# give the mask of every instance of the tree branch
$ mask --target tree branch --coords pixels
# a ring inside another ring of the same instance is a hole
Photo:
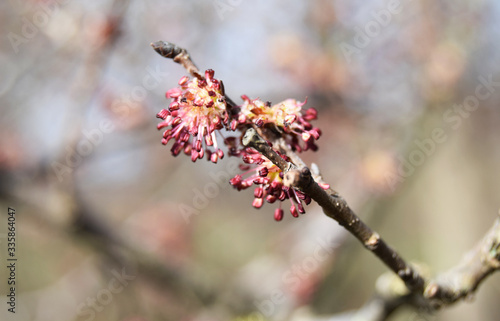
[[[374,231],[370,228],[353,212],[344,199],[337,193],[330,189],[330,194],[317,184],[312,177],[310,170],[304,166],[297,168],[294,164],[284,161],[258,134],[252,127],[246,131],[242,142],[245,146],[253,148],[270,160],[284,172],[284,184],[295,188],[307,194],[320,205],[327,216],[335,220],[357,238],[365,247],[376,255],[380,259],[394,272],[398,275],[412,292],[422,293],[424,288],[424,280],[415,269],[405,262],[397,252],[387,245],[383,239]]]
[[[428,282],[393,249],[374,231],[361,220],[352,210],[344,199],[336,192],[331,189],[325,190],[313,179],[311,172],[306,166],[298,167],[291,163],[284,161],[258,134],[254,129],[250,128],[246,131],[242,142],[245,146],[252,147],[269,159],[284,172],[284,184],[300,190],[308,195],[320,205],[327,216],[335,220],[357,238],[368,250],[372,252],[394,272],[398,275],[412,293],[423,295],[427,302],[434,308],[453,303],[473,293],[477,288],[481,281],[496,270],[500,269],[500,218],[494,225],[481,242],[465,256],[463,260],[454,268],[440,275],[434,280]],[[287,155],[293,154],[292,159],[299,159],[303,163],[295,153],[289,151]],[[321,179],[319,172],[316,168],[316,176]]]
[[[335,220],[352,234],[370,251],[389,267],[404,283],[410,292],[398,290],[389,286],[381,296],[380,288],[374,298],[357,311],[342,315],[338,320],[346,320],[355,317],[360,320],[384,320],[398,307],[405,304],[431,311],[453,303],[473,293],[484,279],[495,271],[500,269],[500,218],[497,219],[494,225],[479,244],[467,254],[457,266],[445,272],[430,280],[423,277],[411,266],[374,231],[360,219],[337,192],[329,188],[325,190],[317,183],[324,185],[324,181],[316,165],[312,164],[312,173],[299,156],[293,152],[283,139],[278,137],[265,137],[284,154],[288,156],[291,162],[284,160],[254,128],[249,128],[242,139],[243,145],[253,148],[270,160],[284,172],[284,184],[299,190],[307,194],[320,205],[327,216]],[[163,57],[170,58],[180,64],[192,75],[198,78],[202,77],[186,50],[168,42],[160,41],[150,44]],[[226,100],[231,107],[236,105],[226,94]]]

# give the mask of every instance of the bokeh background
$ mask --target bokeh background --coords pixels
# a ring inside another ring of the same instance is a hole
[[[168,147],[161,146],[155,113],[169,104],[164,95],[185,73],[182,67],[156,54],[148,45],[155,40],[167,40],[188,49],[200,69],[212,68],[225,84],[226,92],[239,104],[241,94],[276,102],[293,97],[320,111],[316,125],[323,130],[318,152],[305,154],[304,160],[317,163],[324,177],[372,227],[409,260],[426,265],[432,275],[451,267],[477,242],[494,221],[500,206],[500,83],[500,3],[494,0],[308,1],[100,1],[10,0],[0,3],[1,42],[0,199],[1,295],[6,295],[6,227],[8,206],[17,210],[17,314],[10,314],[2,298],[1,320],[111,320],[130,321],[183,320],[318,320],[361,307],[374,294],[376,279],[388,269],[312,204],[298,220],[287,214],[280,224],[273,220],[274,205],[266,204],[259,211],[251,207],[252,191],[237,192],[224,182],[237,173],[227,158],[215,165],[199,161],[195,165],[185,156],[172,157]],[[400,309],[388,320],[499,320],[500,275],[492,275],[470,299],[432,315],[420,315],[409,309]],[[494,82],[488,88],[475,90],[489,79]],[[439,140],[432,139],[435,130],[441,133]]]

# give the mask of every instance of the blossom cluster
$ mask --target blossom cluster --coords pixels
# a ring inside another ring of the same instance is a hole
[[[321,133],[320,128],[313,128],[309,121],[317,119],[317,111],[313,108],[307,109],[303,114],[302,106],[306,104],[307,100],[302,103],[290,98],[273,106],[268,102],[266,103],[258,99],[252,100],[245,95],[241,98],[245,101],[240,107],[240,113],[238,117],[239,122],[247,123],[250,122],[254,124],[258,127],[269,125],[273,127],[282,135],[293,150],[299,152],[310,149],[314,151],[318,149],[314,142],[320,137]],[[302,147],[298,144],[300,139],[305,142],[305,147]]]
[[[205,77],[191,79],[185,76],[180,79],[179,87],[168,90],[165,97],[172,99],[167,109],[162,109],[156,116],[163,120],[157,125],[157,129],[164,129],[162,142],[165,146],[170,140],[174,141],[170,151],[175,157],[182,152],[190,156],[193,162],[205,157],[214,163],[225,156],[217,136],[218,134],[228,149],[228,155],[240,157],[245,164],[239,165],[243,172],[229,181],[238,191],[254,186],[254,200],[252,204],[255,208],[261,208],[264,202],[272,203],[279,202],[279,207],[275,210],[274,217],[277,221],[282,220],[284,212],[280,204],[287,199],[291,201],[290,212],[294,218],[305,212],[303,204],[309,204],[311,200],[309,195],[283,185],[283,172],[273,163],[254,149],[241,146],[240,139],[234,136],[224,137],[222,130],[244,133],[250,127],[260,128],[262,133],[271,132],[275,138],[279,134],[293,151],[318,150],[315,141],[321,136],[321,131],[309,122],[317,118],[317,111],[313,108],[302,110],[307,101],[299,102],[293,99],[288,99],[275,105],[258,99],[251,99],[244,95],[242,97],[243,103],[239,106],[231,106],[226,98],[222,81],[214,78],[214,71],[209,69],[205,73]],[[289,161],[286,155],[279,155]]]
[[[302,202],[303,200],[307,206],[311,202],[311,198],[305,194],[295,189],[284,186],[283,181],[283,172],[274,164],[269,160],[251,148],[247,148],[242,153],[244,154],[242,158],[247,165],[240,166],[244,173],[237,175],[230,180],[230,184],[239,190],[245,189],[255,185],[253,206],[256,208],[262,207],[264,200],[269,203],[275,203],[277,200],[280,201],[279,206],[275,211],[274,218],[278,221],[282,220],[284,212],[281,207],[281,202],[290,199],[291,203],[290,212],[293,217],[298,217],[299,213],[304,214],[305,212]],[[257,166],[252,168],[250,164],[254,164]],[[286,156],[280,155],[282,157],[286,159]]]
[[[219,158],[223,158],[224,154],[217,141],[216,132],[228,124],[229,116],[222,83],[214,77],[214,70],[206,70],[204,79],[195,78],[191,80],[186,76],[182,77],[179,82],[180,88],[174,88],[167,91],[166,98],[173,98],[167,109],[163,109],[156,116],[164,120],[157,125],[158,130],[168,127],[163,133],[162,144],[166,145],[171,139],[175,141],[171,149],[172,155],[177,156],[181,151],[190,156],[193,162],[205,156],[215,164]]]

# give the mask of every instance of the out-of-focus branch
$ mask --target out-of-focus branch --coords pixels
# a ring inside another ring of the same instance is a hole
[[[433,280],[431,280],[426,288],[424,295],[429,300],[436,306],[448,305],[466,297],[474,292],[485,278],[497,270],[500,270],[500,216],[483,239],[471,250],[466,254],[458,265],[451,269],[439,275]]]
[[[178,296],[180,302],[192,302],[199,308],[211,304],[216,295],[215,291],[208,287],[199,279],[187,274],[184,270],[159,259],[147,253],[133,241],[121,234],[120,229],[113,226],[103,219],[104,215],[93,210],[74,190],[66,195],[53,196],[65,201],[63,210],[71,212],[67,217],[74,217],[74,221],[59,222],[51,218],[50,212],[54,210],[51,206],[34,201],[29,197],[30,193],[9,193],[9,200],[19,207],[23,207],[25,213],[32,216],[43,229],[68,241],[90,249],[112,264],[134,270],[136,275],[143,275],[148,282],[164,289],[169,289]]]

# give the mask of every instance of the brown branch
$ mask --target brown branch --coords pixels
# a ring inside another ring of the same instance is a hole
[[[252,147],[264,155],[276,165],[284,172],[286,172],[293,168],[297,168],[293,164],[284,160],[279,154],[275,152],[272,148],[257,132],[254,128],[249,128],[244,134],[242,140],[242,144],[245,146]]]
[[[302,191],[308,195],[320,205],[326,215],[335,220],[357,238],[365,247],[376,255],[380,259],[405,282],[406,286],[413,292],[422,293],[424,288],[424,279],[420,276],[418,272],[405,262],[397,252],[387,245],[383,239],[363,222],[351,209],[343,198],[336,192],[327,193],[312,177],[310,170],[305,166],[298,168],[291,163],[283,160],[257,133],[252,127],[246,131],[242,142],[245,146],[253,148],[270,160],[284,172],[284,184],[293,187]]]
[[[284,184],[299,189],[308,195],[320,205],[326,215],[335,220],[357,238],[363,245],[380,259],[394,272],[398,275],[412,293],[424,296],[426,300],[425,304],[429,304],[435,308],[453,303],[473,293],[477,288],[481,281],[496,270],[500,269],[500,218],[480,243],[464,257],[460,264],[433,280],[428,282],[393,249],[385,243],[383,239],[357,216],[339,194],[331,189],[325,191],[314,179],[309,169],[303,165],[298,168],[294,164],[284,161],[258,134],[252,127],[246,131],[242,143],[257,150],[284,171]],[[291,158],[303,163],[295,153],[288,151],[287,155],[293,155]],[[315,172],[317,179],[322,179],[316,167]]]

